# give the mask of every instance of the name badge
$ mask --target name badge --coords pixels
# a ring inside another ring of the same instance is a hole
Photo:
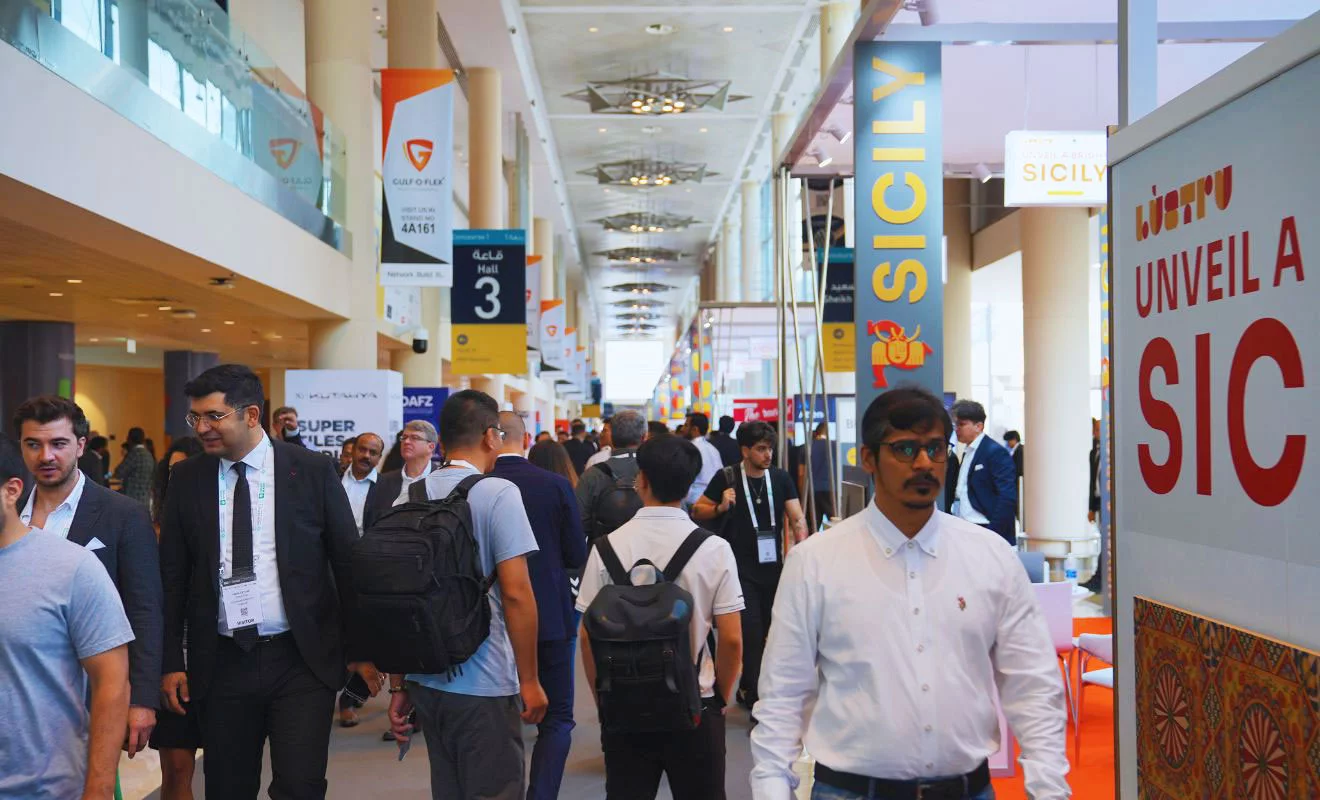
[[[757,529],[758,564],[773,564],[779,562],[778,549],[778,537],[774,529]]]
[[[230,631],[258,625],[263,622],[263,617],[258,586],[255,576],[233,578],[221,581],[221,590],[226,622]]]

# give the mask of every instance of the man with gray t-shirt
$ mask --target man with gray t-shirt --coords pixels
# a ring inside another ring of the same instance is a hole
[[[0,723],[0,800],[65,800],[69,798],[110,798],[114,792],[116,771],[128,718],[129,695],[127,643],[134,638],[120,598],[106,570],[90,550],[21,523],[17,503],[23,492],[23,463],[14,442],[0,435],[0,610]]]
[[[407,717],[415,708],[428,744],[433,799],[482,797],[492,800],[524,800],[525,787],[521,723],[538,724],[544,716],[549,702],[537,676],[538,616],[526,558],[538,550],[518,487],[503,478],[486,477],[471,487],[468,500],[483,573],[494,578],[489,594],[492,610],[489,635],[473,656],[448,675],[391,675],[391,728],[402,744],[414,733]],[[463,390],[451,396],[442,408],[440,438],[449,459],[445,467],[426,477],[427,497],[434,500],[448,496],[465,478],[492,471],[505,435],[499,424],[499,407],[493,398],[475,390]]]

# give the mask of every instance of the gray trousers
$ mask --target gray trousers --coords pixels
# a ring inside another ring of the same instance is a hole
[[[524,751],[519,697],[479,697],[439,691],[411,683],[408,687],[427,745],[431,775],[432,800],[524,800]]]

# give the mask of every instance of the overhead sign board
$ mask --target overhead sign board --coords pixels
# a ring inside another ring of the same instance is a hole
[[[525,231],[519,229],[506,230],[460,230],[454,232],[454,277],[451,299],[452,373],[460,375],[483,374],[521,374],[527,370],[525,293],[526,279]]]
[[[1106,138],[1105,132],[1011,131],[1005,137],[1005,206],[1074,206],[1095,207],[1107,204],[1107,180],[1108,176]]]

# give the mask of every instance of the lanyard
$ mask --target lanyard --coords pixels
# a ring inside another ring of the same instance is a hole
[[[229,503],[228,497],[229,493],[228,475],[233,465],[227,470],[222,462],[218,469],[220,517],[219,522],[219,546],[222,557],[219,569],[221,579],[225,579],[224,561],[223,554],[229,551],[230,569],[231,574],[233,557],[229,542],[232,537],[232,510],[227,516],[226,509]],[[257,501],[253,510],[252,528],[254,536],[260,530],[264,514],[264,500],[266,496],[267,486],[264,467],[258,470],[261,476],[258,485]]]
[[[750,516],[753,524],[752,528],[754,532],[760,529],[759,520],[753,507],[754,503],[745,470],[740,464],[739,470]],[[775,517],[773,492],[770,470],[766,469],[764,476],[771,531],[777,530],[777,523]]]

